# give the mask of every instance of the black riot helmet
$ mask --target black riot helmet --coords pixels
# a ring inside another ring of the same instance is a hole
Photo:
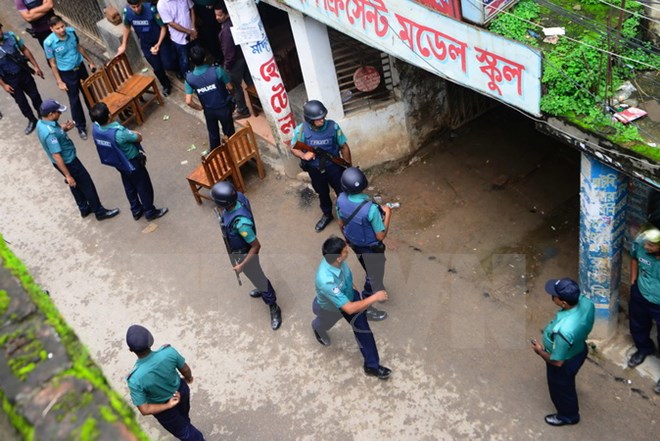
[[[368,186],[368,182],[367,178],[363,172],[359,168],[353,167],[349,167],[342,173],[341,180],[341,185],[344,191],[350,194],[357,194],[363,191]]]
[[[237,192],[234,186],[230,182],[224,181],[220,181],[213,186],[211,190],[211,195],[216,204],[223,208],[227,208],[231,206],[236,202],[237,198]]]
[[[328,114],[326,107],[320,101],[316,100],[311,100],[304,103],[303,108],[304,117],[306,121],[311,125],[313,121],[323,119]]]

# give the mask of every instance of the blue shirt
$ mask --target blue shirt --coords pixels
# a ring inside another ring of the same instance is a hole
[[[216,66],[216,78],[226,85],[231,82],[230,76],[228,74],[222,67]],[[197,66],[193,69],[192,73],[198,76],[203,74],[211,67],[207,65],[203,65],[201,66]],[[185,81],[185,92],[188,96],[194,93],[194,89],[191,87],[187,81]]]
[[[71,163],[76,157],[76,150],[72,141],[67,134],[62,128],[57,121],[42,120],[37,121],[36,131],[38,137],[45,151],[52,163],[56,163],[52,155],[59,153],[66,164]]]
[[[367,218],[374,232],[377,233],[381,232],[385,230],[385,226],[379,209],[377,204],[373,203],[370,208],[368,213]],[[357,194],[348,194],[348,199],[352,202],[359,204],[366,200],[370,200],[369,196],[363,193]],[[341,218],[338,205],[336,211],[338,218]],[[343,213],[347,216],[349,216],[353,213]]]
[[[559,361],[567,360],[579,354],[584,350],[587,338],[593,327],[594,321],[595,307],[591,300],[581,294],[577,305],[570,309],[558,311],[554,319],[547,325],[543,331],[543,342],[544,350],[550,354],[550,360]]]
[[[55,33],[51,33],[46,39],[43,44],[47,59],[55,59],[58,70],[63,71],[70,71],[76,68],[83,62],[83,58],[78,49],[79,40],[72,27],[65,27],[66,32],[65,37],[62,41]]]
[[[297,141],[305,142],[304,138],[303,125],[305,123],[301,123],[294,129],[294,133],[291,142],[291,146],[294,146]],[[339,125],[335,121],[335,134],[336,144],[340,147],[347,143],[347,139]],[[327,119],[321,128],[317,128],[312,125],[312,130],[324,131],[328,123]]]
[[[167,402],[179,388],[181,378],[177,370],[183,368],[186,360],[173,347],[166,345],[159,349],[151,352],[148,356],[138,359],[127,379],[132,402],[136,406],[147,404],[159,404]]]
[[[326,310],[333,311],[339,309],[346,304],[353,301],[354,293],[352,277],[352,273],[346,262],[342,262],[338,268],[328,263],[324,258],[321,262],[317,271],[315,280],[316,294],[316,300],[320,307]]]
[[[116,121],[102,126],[95,122],[94,124],[99,128],[102,133],[110,129],[117,129],[115,136],[115,140],[119,149],[123,152],[127,159],[132,160],[140,154],[137,142],[138,138],[138,134],[128,129]]]

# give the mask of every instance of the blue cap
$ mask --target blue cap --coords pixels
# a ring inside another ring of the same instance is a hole
[[[140,352],[150,348],[153,345],[154,341],[153,335],[147,329],[140,325],[133,325],[128,328],[126,336],[126,341],[128,346],[131,351],[136,352]]]
[[[53,99],[47,99],[43,101],[39,111],[40,111],[41,116],[46,116],[53,112],[63,112],[67,110],[67,106],[61,104],[57,101]]]
[[[561,279],[551,279],[546,282],[545,288],[546,292],[570,304],[575,304],[578,302],[580,294],[580,289],[577,282],[569,278],[565,278]]]

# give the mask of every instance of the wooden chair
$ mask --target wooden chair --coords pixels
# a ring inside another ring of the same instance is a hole
[[[90,107],[99,102],[103,102],[108,106],[110,114],[110,120],[113,120],[118,115],[122,124],[134,119],[137,125],[142,124],[142,118],[137,105],[131,97],[118,92],[115,92],[104,69],[99,69],[82,82],[83,93]]]
[[[200,193],[201,188],[211,189],[214,184],[227,179],[231,177],[237,190],[243,192],[244,187],[243,182],[229,153],[226,144],[222,144],[210,152],[206,155],[201,157],[201,163],[187,178],[189,185],[197,203],[202,204],[201,198],[212,200],[209,196],[204,195]]]
[[[236,170],[242,182],[244,181],[240,171],[241,166],[251,160],[255,161],[260,179],[264,179],[265,175],[263,164],[253,130],[249,122],[246,122],[246,127],[239,130],[227,140],[227,146],[229,151],[236,166]]]
[[[131,97],[134,99],[138,107],[142,119],[144,120],[145,109],[150,103],[157,101],[161,106],[163,103],[163,99],[157,86],[155,77],[138,74],[134,74],[125,53],[119,56],[114,58],[107,63],[105,69],[112,85],[115,91]],[[145,98],[145,93],[153,95],[148,99]]]

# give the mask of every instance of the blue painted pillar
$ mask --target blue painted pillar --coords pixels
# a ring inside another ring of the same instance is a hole
[[[596,306],[596,321],[591,337],[598,339],[611,337],[616,330],[620,286],[623,243],[625,228],[628,181],[627,177],[590,156],[583,153],[581,157],[580,192],[580,238],[579,275],[582,292],[590,298]]]

